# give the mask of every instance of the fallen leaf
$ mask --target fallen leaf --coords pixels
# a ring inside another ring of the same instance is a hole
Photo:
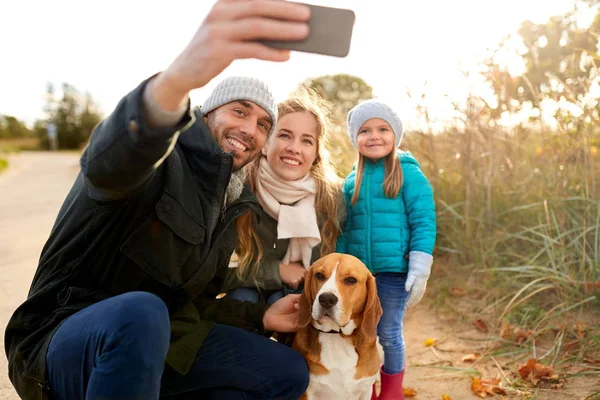
[[[494,393],[505,395],[506,393],[500,386],[501,382],[500,378],[496,377],[497,378],[493,378],[483,379],[481,381],[482,385],[485,385],[490,387]]]
[[[546,377],[551,378],[555,378],[552,374],[552,367],[537,363],[536,363],[533,371],[534,375],[538,378]],[[558,376],[555,377],[558,378]]]
[[[405,398],[406,397],[413,397],[417,395],[416,389],[408,387],[404,387],[403,389]]]
[[[479,319],[477,319],[473,321],[473,325],[474,325],[476,329],[484,333],[488,333],[489,330],[486,324],[483,320]]]
[[[478,353],[471,353],[473,354],[469,354],[462,357],[462,361],[465,362],[473,362],[479,358],[480,354]]]
[[[498,379],[497,377],[495,378],[481,379],[481,383],[487,385],[497,386],[499,385],[501,381],[499,377]]]
[[[553,384],[549,387],[552,387],[550,388],[556,390],[564,388],[564,382],[559,382],[561,383]]]
[[[473,377],[472,379],[471,390],[478,396],[482,398],[485,398],[489,395],[493,395],[493,392],[491,388],[490,388],[486,385],[482,383],[481,379],[477,377]]]
[[[436,345],[438,341],[437,339],[433,338],[429,338],[425,340],[424,344],[426,347],[430,347]]]
[[[537,360],[533,359],[529,359],[526,364],[519,366],[518,370],[519,374],[523,379],[527,379],[533,370],[534,367],[537,361]]]
[[[444,394],[442,396],[442,400],[452,400],[448,395]]]
[[[493,396],[495,392],[497,394],[506,395],[506,392],[500,387],[501,381],[499,377],[483,379],[477,377],[473,377],[472,380],[471,390],[479,397],[484,398],[488,396]]]
[[[453,287],[449,289],[449,293],[454,296],[461,297],[465,296],[466,294],[465,290],[464,290],[460,288]]]
[[[529,380],[533,385],[537,385],[541,379],[545,379],[558,380],[558,375],[552,375],[553,368],[551,366],[547,366],[543,364],[537,363],[537,359],[529,359],[525,365],[521,365],[518,370],[521,377],[525,380]]]

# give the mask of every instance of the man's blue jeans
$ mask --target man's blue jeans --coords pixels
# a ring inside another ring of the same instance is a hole
[[[183,376],[164,363],[170,339],[170,329],[168,311],[162,300],[152,294],[143,292],[131,292],[102,301],[76,313],[63,323],[52,338],[46,357],[48,377],[53,399],[62,400],[99,400],[212,399],[296,399],[304,392],[308,384],[308,371],[306,363],[300,354],[288,347],[256,334],[225,325],[214,325],[188,374]]]

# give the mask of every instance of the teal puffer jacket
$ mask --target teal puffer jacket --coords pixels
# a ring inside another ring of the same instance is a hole
[[[407,272],[409,252],[416,251],[432,254],[436,238],[436,225],[435,206],[432,188],[415,158],[408,152],[399,151],[398,155],[403,173],[403,184],[399,195],[394,199],[387,198],[384,193],[383,186],[385,174],[383,158],[376,163],[365,161],[364,172],[358,200],[354,206],[349,202],[354,194],[356,171],[351,171],[344,184],[344,195],[347,208],[347,218],[342,235],[338,241],[336,251],[353,255],[365,263],[372,273],[389,272]]]

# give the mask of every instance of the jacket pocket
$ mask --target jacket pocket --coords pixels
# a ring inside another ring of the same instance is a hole
[[[155,212],[131,235],[121,248],[122,252],[131,259],[147,273],[156,280],[165,285],[173,287],[181,284],[180,272],[195,247],[204,241],[206,227],[189,214],[178,200],[168,192],[165,193],[155,207]],[[200,254],[197,250],[194,254]]]

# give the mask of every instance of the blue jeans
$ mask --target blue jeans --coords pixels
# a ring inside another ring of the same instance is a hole
[[[178,400],[191,399],[296,399],[304,392],[308,384],[308,369],[305,361],[299,353],[267,338],[233,327],[217,324],[211,330],[188,373],[184,377],[164,363],[169,344],[170,328],[168,311],[162,300],[152,294],[143,292],[131,292],[99,302],[76,313],[63,323],[52,338],[46,357],[48,378],[53,398],[57,400],[76,399],[97,400],[136,399],[145,400],[166,399]]]
[[[241,287],[232,290],[228,292],[227,296],[236,300],[257,303],[260,301],[260,293],[257,289],[251,288]],[[266,304],[270,305],[280,299],[285,295],[283,290],[279,290],[270,294],[266,299]]]
[[[407,273],[380,273],[375,276],[377,289],[383,312],[377,329],[379,340],[384,350],[384,371],[389,374],[395,374],[404,370],[405,366],[405,345],[403,335],[403,319],[406,309],[407,301],[409,293],[405,289]]]

